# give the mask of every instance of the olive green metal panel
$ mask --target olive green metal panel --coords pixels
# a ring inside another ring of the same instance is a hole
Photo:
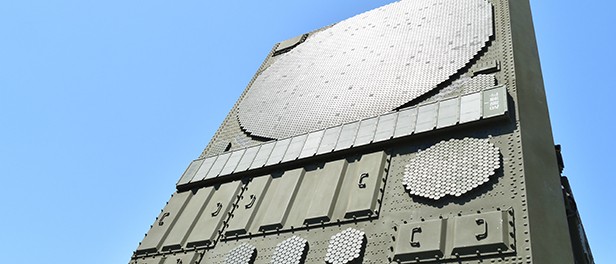
[[[304,224],[312,224],[322,222],[326,222],[332,220],[332,216],[338,197],[342,183],[343,178],[348,164],[346,159],[326,163],[322,169],[306,174],[304,181],[310,180],[312,184],[306,184],[306,188],[302,187],[305,190],[306,196],[310,198],[310,203],[301,207],[302,210],[305,210],[305,216],[303,220]]]
[[[164,260],[165,259],[159,256],[154,256],[156,257],[147,257],[134,259],[129,262],[129,264],[162,264],[162,263]]]
[[[284,226],[297,194],[297,191],[301,183],[305,173],[304,168],[284,172],[283,175],[273,178],[268,191],[265,196],[264,201],[264,206],[259,210],[257,218],[258,222],[259,230],[263,230],[278,229]]]
[[[171,230],[170,235],[164,240],[162,251],[176,250],[181,248],[185,243],[188,236],[193,229],[197,221],[203,212],[204,208],[208,203],[213,193],[213,187],[204,188],[198,189],[190,201],[186,206],[184,213],[179,217],[176,223]],[[190,191],[186,193],[192,192]]]
[[[509,229],[508,213],[504,211],[497,211],[493,212],[464,216],[455,218],[453,241],[453,254],[468,255],[475,255],[479,253],[499,252],[506,251],[510,242]]]
[[[192,197],[192,192],[183,192],[181,193],[177,193],[173,195],[158,217],[137,249],[136,254],[139,255],[149,253],[157,252],[163,241],[167,236],[179,217],[182,213],[187,203]]]
[[[384,172],[384,168],[386,161],[386,156],[385,152],[377,152],[363,155],[356,161],[349,163],[345,175],[344,188],[349,197],[346,208],[345,218],[351,218],[370,215],[374,214],[377,206],[377,200],[379,199],[380,189]]]
[[[162,263],[163,264],[198,264],[201,256],[201,253],[196,252],[192,251],[194,252],[182,253],[178,253],[170,255],[167,255]]]
[[[258,210],[261,208],[265,195],[269,188],[270,183],[272,179],[270,175],[254,177],[247,185],[242,195],[239,200],[237,208],[233,212],[225,232],[226,236],[242,235],[248,233]],[[267,208],[267,205],[263,206]]]
[[[429,258],[444,257],[445,251],[447,221],[443,219],[439,219],[422,222],[418,222],[402,225],[398,227],[398,233],[396,239],[394,260],[399,261],[412,261]]]
[[[227,217],[227,215],[236,199],[236,196],[240,190],[242,183],[239,181],[222,184],[215,189],[203,212],[197,221],[187,240],[187,247],[194,247],[211,246],[215,243],[218,233],[222,227],[223,222]]]

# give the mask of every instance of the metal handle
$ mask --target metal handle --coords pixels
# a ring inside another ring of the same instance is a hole
[[[484,219],[480,218],[479,218],[475,220],[475,221],[477,225],[483,225],[484,227],[484,232],[482,233],[477,234],[474,236],[478,239],[476,240],[481,240],[487,238],[488,234],[488,225],[487,223]]]
[[[367,173],[362,173],[360,176],[358,186],[360,188],[366,188],[366,184],[364,183],[363,182],[364,179],[369,177],[369,174]]]
[[[253,194],[251,194],[250,197],[251,201],[247,204],[245,205],[245,209],[249,209],[249,208],[253,207],[254,204],[256,200],[256,196]]]
[[[422,231],[421,227],[414,227],[411,232],[411,236],[410,243],[412,247],[420,247],[420,243],[417,241],[415,241],[415,234],[417,233],[421,233]]]
[[[212,217],[213,217],[217,216],[220,212],[222,208],[222,203],[218,202],[217,205],[217,210],[215,212],[211,213]]]
[[[161,217],[158,222],[159,227],[160,226],[164,225],[164,224],[163,220],[171,214],[169,212],[165,212],[167,213],[164,213]]]

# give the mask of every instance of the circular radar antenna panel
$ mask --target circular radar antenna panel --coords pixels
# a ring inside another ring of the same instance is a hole
[[[499,149],[486,139],[465,138],[440,142],[423,151],[418,152],[415,158],[406,166],[402,183],[410,194],[430,199],[437,200],[447,195],[458,196],[468,192],[489,181],[490,177],[501,167]]]
[[[485,0],[403,0],[350,18],[309,36],[304,42],[286,53],[278,55],[273,63],[258,75],[239,104],[238,118],[243,129],[251,135],[276,139],[292,136],[388,112],[432,90],[458,73],[462,73],[466,65],[487,45],[493,33],[492,5]]]

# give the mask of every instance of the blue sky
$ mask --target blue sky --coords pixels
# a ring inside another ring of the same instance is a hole
[[[175,183],[190,161],[199,155],[274,43],[330,24],[382,5],[391,1],[217,1],[99,1],[67,0],[47,1],[21,0],[0,2],[0,211],[0,243],[2,263],[122,263],[127,263],[131,254],[173,191]],[[536,0],[532,2],[537,36],[555,140],[562,145],[566,166],[597,263],[608,263],[608,254],[614,250],[615,225],[609,223],[616,208],[611,194],[616,183],[609,166],[616,162],[614,153],[612,101],[616,96],[613,82],[615,54],[614,5],[611,1],[574,1]]]

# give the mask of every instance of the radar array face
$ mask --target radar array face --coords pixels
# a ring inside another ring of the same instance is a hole
[[[279,263],[299,264],[314,263],[346,264],[369,263],[575,263],[567,254],[573,247],[565,231],[569,228],[552,142],[536,53],[527,0],[401,0],[322,29],[295,37],[276,45],[200,157],[192,161],[176,185],[177,191],[162,211],[133,255],[130,264]],[[532,250],[529,226],[542,226],[533,230],[532,240],[543,250]]]
[[[484,0],[446,1],[439,0],[422,0],[418,1],[400,1],[353,17],[308,37],[305,42],[288,52],[278,56],[276,61],[258,76],[239,105],[238,117],[242,128],[251,135],[278,139],[388,112],[422,95],[448,80],[468,64],[486,45],[493,33],[491,4]]]

